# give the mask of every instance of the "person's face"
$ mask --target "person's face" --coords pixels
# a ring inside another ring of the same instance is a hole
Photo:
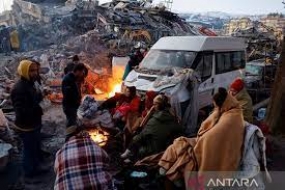
[[[84,70],[82,71],[77,71],[75,74],[77,81],[84,82],[85,77],[86,75]]]
[[[40,74],[40,65],[36,64],[37,66],[37,73],[39,77]]]
[[[128,88],[126,88],[124,93],[126,97],[130,97],[131,93],[130,94],[130,89]]]
[[[33,63],[32,63],[29,69],[29,77],[31,81],[35,81],[38,75],[38,68],[37,64]]]
[[[154,109],[157,111],[159,111],[159,103],[158,103],[154,101],[153,104]]]
[[[236,96],[238,92],[232,88],[229,89],[229,94],[233,96]]]

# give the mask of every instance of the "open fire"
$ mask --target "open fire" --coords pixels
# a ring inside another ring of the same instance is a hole
[[[115,83],[113,86],[112,90],[109,94],[108,92],[108,96],[109,98],[112,97],[117,93],[121,92],[122,84],[123,83]]]
[[[89,131],[89,135],[90,135],[92,140],[101,147],[105,146],[108,140],[109,133],[108,133],[105,131],[100,130],[96,129]]]

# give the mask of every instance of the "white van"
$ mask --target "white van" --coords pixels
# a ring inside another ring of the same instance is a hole
[[[139,92],[144,92],[150,90],[162,92],[165,88],[169,88],[172,86],[167,85],[163,88],[156,89],[153,85],[154,81],[161,75],[167,76],[171,76],[173,68],[191,68],[199,74],[201,78],[201,83],[199,87],[199,107],[201,108],[212,105],[212,96],[218,87],[225,87],[227,88],[234,79],[243,75],[246,61],[245,51],[246,47],[244,40],[238,38],[228,37],[189,36],[175,36],[171,37],[163,37],[152,47],[137,69],[134,69],[127,77],[124,82],[126,86],[135,86]],[[180,102],[187,100],[187,88],[185,92],[181,92],[182,96]]]

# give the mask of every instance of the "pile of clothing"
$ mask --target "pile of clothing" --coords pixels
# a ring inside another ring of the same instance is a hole
[[[87,121],[87,123],[88,123],[93,126],[99,126],[107,128],[112,128],[115,126],[114,125],[111,114],[110,113],[108,110],[98,110],[99,106],[98,102],[96,101],[94,97],[90,96],[85,96],[78,110],[78,116],[80,120]]]
[[[99,105],[98,104],[94,98],[95,97],[89,96],[85,96],[82,103],[79,108],[78,110],[78,114],[79,118],[83,118],[92,119],[94,118],[96,113],[98,110]]]

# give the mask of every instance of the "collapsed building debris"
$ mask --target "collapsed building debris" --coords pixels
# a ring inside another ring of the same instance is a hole
[[[232,35],[232,36],[237,37],[244,38],[246,41],[248,45],[247,52],[248,50],[248,59],[249,61],[263,58],[267,57],[271,57],[277,53],[279,51],[281,43],[281,39],[282,33],[280,32],[276,33],[274,29],[270,27],[267,26],[261,22],[257,21],[253,21],[255,22],[252,22],[252,27],[247,28],[245,29],[241,29],[237,28]]]
[[[146,48],[154,43],[162,36],[177,35],[197,35],[197,32],[188,24],[176,14],[166,10],[164,6],[145,6],[139,2],[112,1],[112,2],[99,5],[97,1],[67,1],[64,6],[62,2],[48,1],[30,1],[16,0],[10,13],[11,18],[11,24],[17,30],[20,46],[10,57],[14,59],[3,64],[5,65],[14,65],[7,67],[11,73],[15,73],[18,61],[27,58],[33,59],[42,62],[47,62],[54,75],[49,77],[48,85],[50,82],[51,78],[61,78],[61,73],[66,64],[70,62],[69,57],[76,54],[80,56],[80,61],[89,66],[90,74],[86,83],[92,83],[94,93],[101,91],[105,92],[110,92],[120,81],[112,79],[112,56],[127,56],[132,47],[137,44],[140,44],[142,48]],[[56,94],[51,99],[56,101],[61,98]],[[108,81],[109,85],[102,85],[101,81]],[[41,55],[45,55],[46,61],[40,59]],[[1,50],[9,53],[11,48]]]

